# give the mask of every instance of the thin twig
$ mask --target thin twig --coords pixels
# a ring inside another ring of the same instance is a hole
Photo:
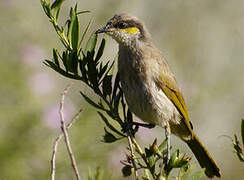
[[[135,160],[135,156],[133,147],[131,139],[131,136],[129,135],[127,136],[128,140],[129,146],[131,153],[132,159],[131,159],[134,170],[134,172],[136,180],[138,180],[139,179],[136,165]]]
[[[65,124],[63,113],[64,104],[64,100],[66,95],[68,91],[71,87],[71,85],[68,85],[65,89],[63,93],[62,94],[60,105],[60,110],[59,110],[61,125],[61,129],[64,135],[64,138],[65,142],[70,158],[73,169],[77,180],[80,180],[80,177],[78,169],[75,158],[73,154],[72,149],[71,147],[69,138],[66,125]]]
[[[51,162],[51,180],[55,180],[56,168],[56,156],[58,144],[61,139],[62,139],[63,135],[63,133],[60,133],[58,137],[56,138],[54,142],[52,155]],[[81,112],[82,112],[82,110],[81,108],[71,120],[67,126],[67,128],[68,130],[71,126],[72,128],[72,126],[79,117]]]
[[[136,150],[138,153],[142,158],[147,166],[147,167],[149,170],[154,179],[156,179],[156,177],[153,171],[150,167],[150,165],[147,158],[145,154],[142,150],[138,143],[136,141],[134,137],[131,137],[132,142],[135,146]]]

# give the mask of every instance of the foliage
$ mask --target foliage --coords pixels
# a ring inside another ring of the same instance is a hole
[[[237,155],[237,156],[241,162],[244,162],[244,148],[243,150],[244,142],[244,119],[242,119],[241,126],[241,132],[242,142],[242,146],[238,139],[236,134],[234,135],[234,139],[232,140],[233,144],[233,146],[234,150]]]
[[[98,36],[96,33],[92,33],[85,44],[83,39],[87,36],[91,21],[84,30],[82,35],[80,38],[80,32],[79,15],[90,11],[83,11],[79,13],[77,3],[73,9],[71,6],[69,17],[61,27],[58,23],[58,19],[63,0],[56,0],[51,4],[49,1],[41,0],[41,3],[46,14],[52,24],[64,46],[64,50],[53,49],[53,56],[52,60],[45,60],[44,64],[51,68],[60,74],[68,78],[81,81],[87,85],[99,98],[98,103],[83,92],[80,92],[83,98],[90,104],[97,109],[100,117],[106,125],[103,141],[106,143],[112,143],[121,139],[127,138],[129,142],[129,154],[127,154],[125,161],[120,162],[125,165],[122,171],[124,176],[130,176],[131,174],[135,174],[138,180],[137,171],[140,170],[144,170],[143,172],[142,179],[168,179],[169,176],[173,169],[179,169],[178,179],[185,179],[189,177],[191,173],[190,162],[189,164],[190,158],[184,154],[177,150],[172,154],[168,164],[161,161],[167,157],[167,151],[165,147],[167,143],[166,140],[158,145],[156,140],[143,151],[134,138],[137,131],[140,126],[151,128],[152,125],[137,123],[133,121],[133,116],[125,102],[124,96],[121,90],[119,77],[118,73],[113,75],[112,70],[114,65],[114,61],[104,63],[101,58],[105,48],[106,40],[105,36],[97,46]],[[200,179],[203,175],[203,169],[192,176],[191,179]],[[133,153],[135,149],[136,154]]]

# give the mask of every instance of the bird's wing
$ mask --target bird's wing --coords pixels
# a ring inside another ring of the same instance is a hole
[[[162,67],[161,65],[161,70],[157,78],[156,79],[156,83],[159,88],[162,89],[165,94],[171,101],[172,102],[183,117],[185,123],[190,130],[192,129],[191,126],[189,119],[187,107],[183,97],[178,87],[177,83],[173,74],[169,68],[169,67],[166,61],[163,61],[164,65]]]

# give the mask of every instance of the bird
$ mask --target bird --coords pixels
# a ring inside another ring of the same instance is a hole
[[[161,51],[154,45],[150,34],[144,23],[136,17],[125,13],[115,15],[102,27],[95,32],[100,33],[105,33],[114,39],[119,44],[118,59],[118,71],[121,83],[122,92],[124,93],[126,101],[131,112],[132,112],[143,121],[145,122],[165,128],[165,133],[169,143],[170,134],[173,134],[177,136],[187,144],[195,156],[202,168],[205,168],[205,174],[210,178],[217,177],[221,177],[220,170],[212,157],[193,130],[193,126],[189,119],[188,110],[185,101],[177,83],[175,76],[169,65],[167,60],[161,55]],[[167,157],[170,158],[169,152]],[[168,143],[168,150],[170,145]]]

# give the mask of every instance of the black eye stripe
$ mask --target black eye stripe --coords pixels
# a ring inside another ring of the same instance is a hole
[[[115,28],[124,29],[128,27],[128,24],[125,22],[119,22],[114,25]]]
[[[138,24],[133,21],[116,21],[118,22],[114,22],[112,23],[114,28],[123,29],[130,28],[131,27],[135,27],[139,29],[141,29],[140,24]]]

